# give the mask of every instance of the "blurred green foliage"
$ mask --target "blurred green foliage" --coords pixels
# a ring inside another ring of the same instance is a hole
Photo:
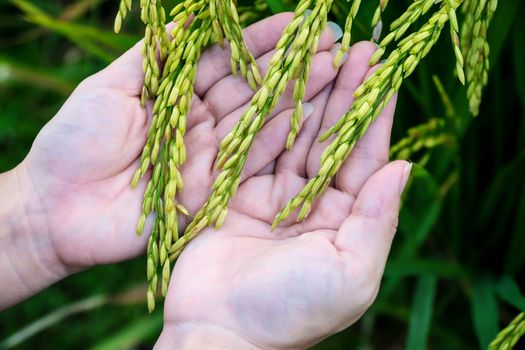
[[[398,232],[378,299],[363,319],[349,329],[324,341],[315,349],[484,349],[496,333],[525,307],[525,107],[525,23],[519,15],[525,13],[525,3],[518,0],[501,0],[489,32],[491,51],[491,73],[479,117],[473,119],[468,111],[464,88],[458,84],[454,72],[454,59],[449,39],[446,34],[400,91],[393,142],[407,137],[407,130],[436,118],[442,120],[439,132],[444,141],[416,147],[410,156],[416,163],[409,189],[406,193]],[[122,30],[129,34],[114,35],[111,30],[118,1],[92,0],[12,0],[0,2],[0,172],[12,168],[25,157],[38,131],[58,110],[69,94],[82,79],[101,69],[143,35],[136,8]],[[73,276],[27,301],[0,314],[0,349],[9,345],[23,349],[95,348],[106,349],[151,348],[162,326],[160,310],[149,317],[143,302],[144,263],[140,259],[118,265],[99,267]],[[371,37],[370,20],[377,3],[370,1],[364,3],[354,30],[355,41]],[[271,12],[293,9],[293,1],[267,0],[260,13],[245,17],[252,21]],[[386,24],[402,13],[410,2],[406,0],[391,3],[384,17]],[[346,1],[336,1],[333,18],[342,23],[348,5]],[[249,6],[251,1],[240,1],[240,6]],[[414,141],[423,138],[415,130]],[[168,8],[176,1],[166,1]]]

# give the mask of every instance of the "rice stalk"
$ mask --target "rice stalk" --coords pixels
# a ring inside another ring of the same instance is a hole
[[[316,51],[319,38],[325,27],[332,0],[303,0],[298,3],[293,20],[288,24],[275,48],[275,52],[261,86],[252,99],[249,106],[233,129],[222,141],[217,160],[217,167],[222,170],[213,185],[213,191],[209,198],[196,215],[186,230],[186,234],[177,242],[173,245],[170,251],[172,260],[178,256],[186,244],[198,234],[205,227],[213,225],[217,228],[222,226],[227,215],[229,202],[235,193],[241,181],[241,173],[246,161],[248,154],[257,134],[261,129],[267,117],[274,108],[289,82],[299,75],[306,58]],[[306,16],[309,6],[315,3],[311,13]]]
[[[379,47],[371,58],[371,65],[377,63],[385,52],[387,46],[394,41],[397,41],[405,35],[407,31],[419,18],[427,13],[431,9],[435,2],[435,0],[414,0],[414,1],[401,16],[391,23],[390,28],[390,33],[379,43]]]
[[[119,4],[119,8],[114,23],[114,29],[115,33],[119,33],[120,32],[123,20],[126,18],[127,14],[131,9],[132,5],[132,0],[121,0]]]
[[[173,29],[171,42],[156,100],[153,109],[152,123],[148,132],[147,141],[141,157],[141,163],[134,176],[132,186],[136,186],[140,178],[144,177],[152,164],[153,173],[144,194],[143,209],[137,228],[137,233],[142,234],[146,219],[152,211],[155,215],[155,220],[153,230],[149,240],[147,249],[148,305],[150,312],[154,309],[159,281],[162,295],[166,296],[170,275],[169,251],[173,243],[179,239],[178,214],[188,215],[187,211],[176,199],[176,195],[183,190],[183,180],[178,168],[186,161],[186,151],[184,143],[184,137],[186,130],[186,120],[193,94],[193,88],[198,60],[202,51],[209,41],[212,33],[211,21],[209,11],[203,1],[189,9],[198,12],[187,28],[177,25]],[[192,14],[181,8],[181,12],[175,14],[174,20],[189,18]]]
[[[408,129],[407,135],[390,148],[390,159],[410,159],[417,153],[425,149],[431,149],[441,145],[454,142],[454,137],[447,128],[447,121],[442,118],[431,118],[426,122]]]
[[[153,213],[155,218],[152,233],[149,239],[147,248],[148,308],[151,312],[155,306],[155,299],[159,290],[162,295],[166,295],[171,272],[169,252],[178,241],[184,242],[185,238],[180,234],[178,224],[178,215],[189,215],[188,211],[176,200],[176,195],[183,190],[184,184],[179,168],[186,161],[186,150],[184,142],[184,136],[186,132],[186,120],[192,99],[198,60],[204,48],[212,41],[219,41],[222,46],[224,37],[230,42],[232,62],[232,73],[240,72],[254,90],[262,80],[254,58],[248,49],[243,39],[241,26],[234,0],[185,0],[174,6],[170,13],[173,23],[171,38],[167,35],[165,26],[166,16],[160,0],[141,0],[141,19],[146,25],[143,50],[145,79],[141,100],[143,106],[148,98],[155,98],[152,122],[148,131],[147,140],[140,158],[140,164],[133,177],[131,186],[135,187],[141,179],[154,167],[143,198],[142,212],[137,225],[137,234],[142,234],[149,215]],[[115,24],[115,31],[120,31],[123,18],[131,8],[131,0],[122,0]],[[160,62],[164,62],[164,68],[160,70]]]
[[[169,45],[169,39],[167,35],[165,26],[166,16],[165,11],[160,0],[140,0],[141,14],[141,19],[145,25],[144,43],[142,51],[143,61],[143,68],[145,76],[143,89],[141,95],[141,104],[145,105],[146,101],[151,97],[155,97],[158,89],[160,77],[160,68],[157,59],[157,50],[159,51],[161,60],[166,57]],[[121,0],[118,12],[115,19],[114,30],[117,34],[120,32],[123,20],[131,9],[132,4],[132,0]]]
[[[377,42],[378,42],[381,35],[383,24],[382,20],[381,18],[383,13],[388,5],[388,0],[379,0],[379,3],[375,11],[371,22],[371,26],[373,29],[372,41]]]
[[[209,0],[210,8],[210,16],[212,20],[216,40],[223,46],[224,37],[230,42],[231,56],[231,67],[233,75],[239,73],[248,83],[251,88],[256,90],[257,86],[261,84],[262,79],[254,57],[249,50],[243,38],[242,29],[238,15],[236,6],[234,0]]]
[[[506,328],[503,329],[489,345],[488,350],[509,350],[513,349],[521,337],[525,335],[525,313],[521,312]]]
[[[448,14],[449,16],[450,27],[450,31],[451,39],[456,60],[456,73],[461,84],[465,86],[464,60],[462,55],[459,37],[458,33],[459,31],[459,27],[456,14],[456,11],[451,9]],[[448,2],[453,1],[451,0],[447,0]]]
[[[297,216],[298,221],[304,220],[308,215],[311,209],[313,201],[322,194],[353,149],[358,140],[362,137],[371,123],[380,113],[399,89],[404,79],[408,77],[427,54],[437,41],[444,26],[449,19],[449,11],[455,11],[460,4],[461,0],[443,1],[440,7],[418,31],[409,35],[399,42],[396,49],[392,52],[384,64],[361,85],[354,93],[355,99],[350,110],[331,128],[321,136],[320,141],[326,140],[333,135],[337,135],[321,155],[321,167],[317,176],[310,180],[299,194],[290,200],[276,217],[271,227],[275,228],[296,209],[301,208]],[[417,1],[422,7],[418,10],[411,8],[400,17],[411,23],[409,18],[419,17],[423,13],[429,10],[426,7],[428,2],[422,1]],[[401,28],[394,26],[394,30],[389,36]],[[402,34],[407,30],[401,30]],[[375,63],[373,57],[371,61]]]
[[[351,32],[354,20],[358,12],[360,6],[361,0],[353,0],[349,13],[348,13],[346,21],[340,49],[338,51],[335,56],[334,61],[334,66],[337,67],[341,66],[344,61],[344,59],[347,54],[350,47],[351,39]]]
[[[160,77],[160,67],[157,58],[157,51],[159,52],[161,61],[165,58],[167,54],[169,46],[169,39],[165,28],[166,14],[160,0],[141,0],[141,18],[145,25],[144,43],[142,52],[143,58],[143,69],[145,74],[144,85],[141,97],[141,102],[143,106],[148,99],[156,96],[159,85]]]
[[[487,39],[487,30],[494,13],[497,8],[497,0],[470,0],[465,2],[462,8],[465,15],[465,19],[462,28],[463,54],[466,59],[467,96],[471,113],[476,117],[479,113],[479,109],[481,102],[483,89],[487,84],[490,65],[489,59],[490,49]]]

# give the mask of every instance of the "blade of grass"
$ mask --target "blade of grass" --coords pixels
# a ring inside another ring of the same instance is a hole
[[[521,169],[525,169],[525,150],[522,150],[511,162],[501,167],[497,174],[493,177],[494,179],[485,194],[479,213],[478,229],[482,229],[488,225],[487,220],[492,217],[492,213],[496,211],[495,209],[501,205],[501,197],[509,191],[509,186],[522,183],[523,176]],[[514,186],[514,192],[516,189]]]
[[[503,276],[498,282],[496,286],[496,291],[498,296],[503,300],[513,306],[521,310],[521,311],[525,311],[525,297],[522,293],[516,281],[509,276]]]
[[[390,278],[395,277],[399,278],[404,277],[415,276],[434,275],[443,279],[467,279],[472,274],[467,270],[458,263],[452,262],[447,262],[442,260],[434,259],[391,259],[387,264],[385,271],[385,276]]]
[[[516,84],[520,95],[522,106],[525,106],[525,66],[521,63],[525,62],[525,42],[522,34],[525,30],[525,25],[523,21],[516,21],[515,23],[513,33],[514,31],[513,37],[514,71],[516,75]]]
[[[440,214],[442,206],[442,201],[438,197],[438,187],[434,178],[421,166],[414,164],[405,197],[399,220],[399,231],[405,238],[395,255],[395,259],[408,260],[414,258],[421,247],[427,238]],[[394,277],[385,281],[382,292],[385,295],[389,295],[396,287],[400,281],[400,277]]]
[[[486,349],[498,332],[498,327],[499,313],[495,293],[493,280],[487,277],[475,279],[472,291],[471,310],[471,314],[476,335],[481,349]]]
[[[525,242],[525,215],[522,214],[525,213],[525,186],[522,186],[521,193],[517,207],[517,213],[523,213],[515,216],[515,219],[512,233],[510,239],[507,252],[505,255],[505,269],[509,274],[514,275],[524,268],[525,264],[525,256],[524,252]]]
[[[15,348],[25,341],[30,338],[48,328],[75,314],[86,312],[105,305],[109,300],[106,295],[97,295],[65,306],[32,323],[0,342],[0,350]]]
[[[22,64],[18,62],[15,62],[7,57],[0,56],[0,84],[5,84],[11,81],[20,81],[34,86],[38,86],[46,89],[53,90],[65,96],[69,95],[74,90],[74,84],[62,79],[58,78],[56,74],[51,73],[46,70],[41,70],[31,67],[27,64]]]
[[[47,29],[51,30],[66,37],[88,52],[100,58],[106,62],[111,62],[116,56],[116,54],[124,51],[133,45],[139,38],[127,35],[117,35],[111,32],[100,30],[94,27],[55,19],[53,18],[33,4],[25,0],[10,0],[12,4],[18,8],[27,16],[27,20]]]
[[[514,22],[514,19],[517,14],[521,13],[518,9],[521,1],[517,0],[498,1],[498,8],[494,15],[494,16],[487,34],[490,47],[490,58],[491,66],[496,66],[497,64],[504,45]]]
[[[425,349],[427,342],[432,320],[433,308],[437,285],[437,278],[433,276],[424,276],[419,278],[416,287],[414,299],[412,306],[410,318],[407,344],[406,349],[409,350],[418,350]]]
[[[140,303],[144,303],[143,296],[147,288],[142,284],[134,286],[121,293],[113,295],[100,294],[72,303],[52,312],[32,323],[0,342],[0,350],[10,349],[16,347],[30,338],[50,327],[63,321],[69,317],[79,313],[90,311],[108,304],[125,305]]]
[[[401,249],[397,257],[402,258],[408,258],[413,257],[418,249],[426,240],[441,212],[442,202],[439,196],[439,191],[437,183],[427,170],[417,164],[413,164],[408,194],[400,215],[400,226],[403,232],[410,235],[409,239],[405,240]]]
[[[57,17],[59,20],[68,21],[76,20],[78,18],[82,16],[91,9],[96,7],[102,0],[81,0],[66,6],[63,10]],[[31,29],[19,34],[16,39],[10,42],[12,45],[25,43],[36,39],[48,32],[50,30],[40,27],[42,28]]]

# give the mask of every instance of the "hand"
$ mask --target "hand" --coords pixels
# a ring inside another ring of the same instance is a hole
[[[353,45],[334,85],[330,84],[312,100],[314,114],[306,122],[292,151],[276,155],[276,160],[264,166],[252,166],[267,153],[264,147],[253,151],[249,159],[244,181],[231,205],[225,224],[218,232],[207,228],[183,252],[175,266],[165,307],[165,326],[157,348],[172,348],[175,344],[183,348],[240,348],[294,349],[308,347],[356,322],[370,305],[376,296],[393,236],[396,230],[400,198],[412,167],[407,162],[399,161],[388,164],[389,144],[395,101],[391,103],[371,126],[337,176],[333,184],[316,204],[307,220],[299,224],[287,219],[276,231],[271,232],[272,221],[284,204],[304,186],[307,180],[317,174],[320,156],[327,143],[317,144],[317,138],[351,107],[353,92],[373,69],[369,70],[368,61],[376,47],[367,41]],[[273,142],[284,144],[285,136],[276,126]]]
[[[5,296],[8,305],[35,292],[70,273],[90,266],[115,262],[136,256],[144,252],[148,235],[138,238],[134,232],[141,211],[142,199],[147,179],[143,179],[136,190],[131,189],[130,183],[143,147],[151,117],[151,103],[146,109],[140,106],[140,94],[143,82],[141,50],[142,42],[137,45],[104,70],[82,82],[57,114],[40,132],[27,158],[13,172],[9,182],[18,186],[29,229],[22,234],[14,234],[22,251],[12,249],[10,260],[16,262],[22,255],[34,258],[31,265],[39,268],[12,269],[11,277],[22,285],[23,293],[12,298]],[[219,141],[235,123],[254,92],[238,77],[231,76],[229,51],[214,45],[203,54],[199,63],[194,98],[188,120],[188,130],[186,140],[188,162],[181,171],[185,181],[185,190],[181,197],[183,205],[195,212],[203,203],[210,192],[214,174],[214,162],[219,146]],[[264,129],[253,151],[259,155],[247,168],[256,174],[284,150],[284,144],[271,142],[274,133],[285,136],[289,129],[290,98],[290,93],[276,109],[271,123]],[[291,18],[291,14],[281,14],[257,23],[246,30],[246,42],[261,66],[266,67],[282,31]],[[326,31],[321,40],[320,52],[313,61],[321,68],[312,71],[312,83],[308,89],[307,99],[313,97],[334,79],[336,71],[330,67],[331,54],[326,52],[341,35],[341,30],[337,26],[335,31]],[[0,278],[2,274],[3,256],[0,256]],[[31,279],[29,289],[23,285]],[[37,254],[27,254],[31,250]]]

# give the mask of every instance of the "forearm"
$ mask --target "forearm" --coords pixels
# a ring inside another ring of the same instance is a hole
[[[0,175],[0,311],[38,292],[44,288],[54,283],[66,275],[65,269],[61,267],[53,248],[53,244],[46,229],[45,216],[39,209],[38,200],[29,193],[33,190],[23,183],[28,183],[24,177],[25,176],[19,168]],[[31,201],[26,198],[33,198]]]
[[[228,330],[216,326],[205,324],[187,323],[181,325],[165,324],[165,325],[160,337],[155,346],[155,350],[173,349],[182,350],[212,350],[216,349],[245,350],[257,350],[259,348],[247,340]]]

